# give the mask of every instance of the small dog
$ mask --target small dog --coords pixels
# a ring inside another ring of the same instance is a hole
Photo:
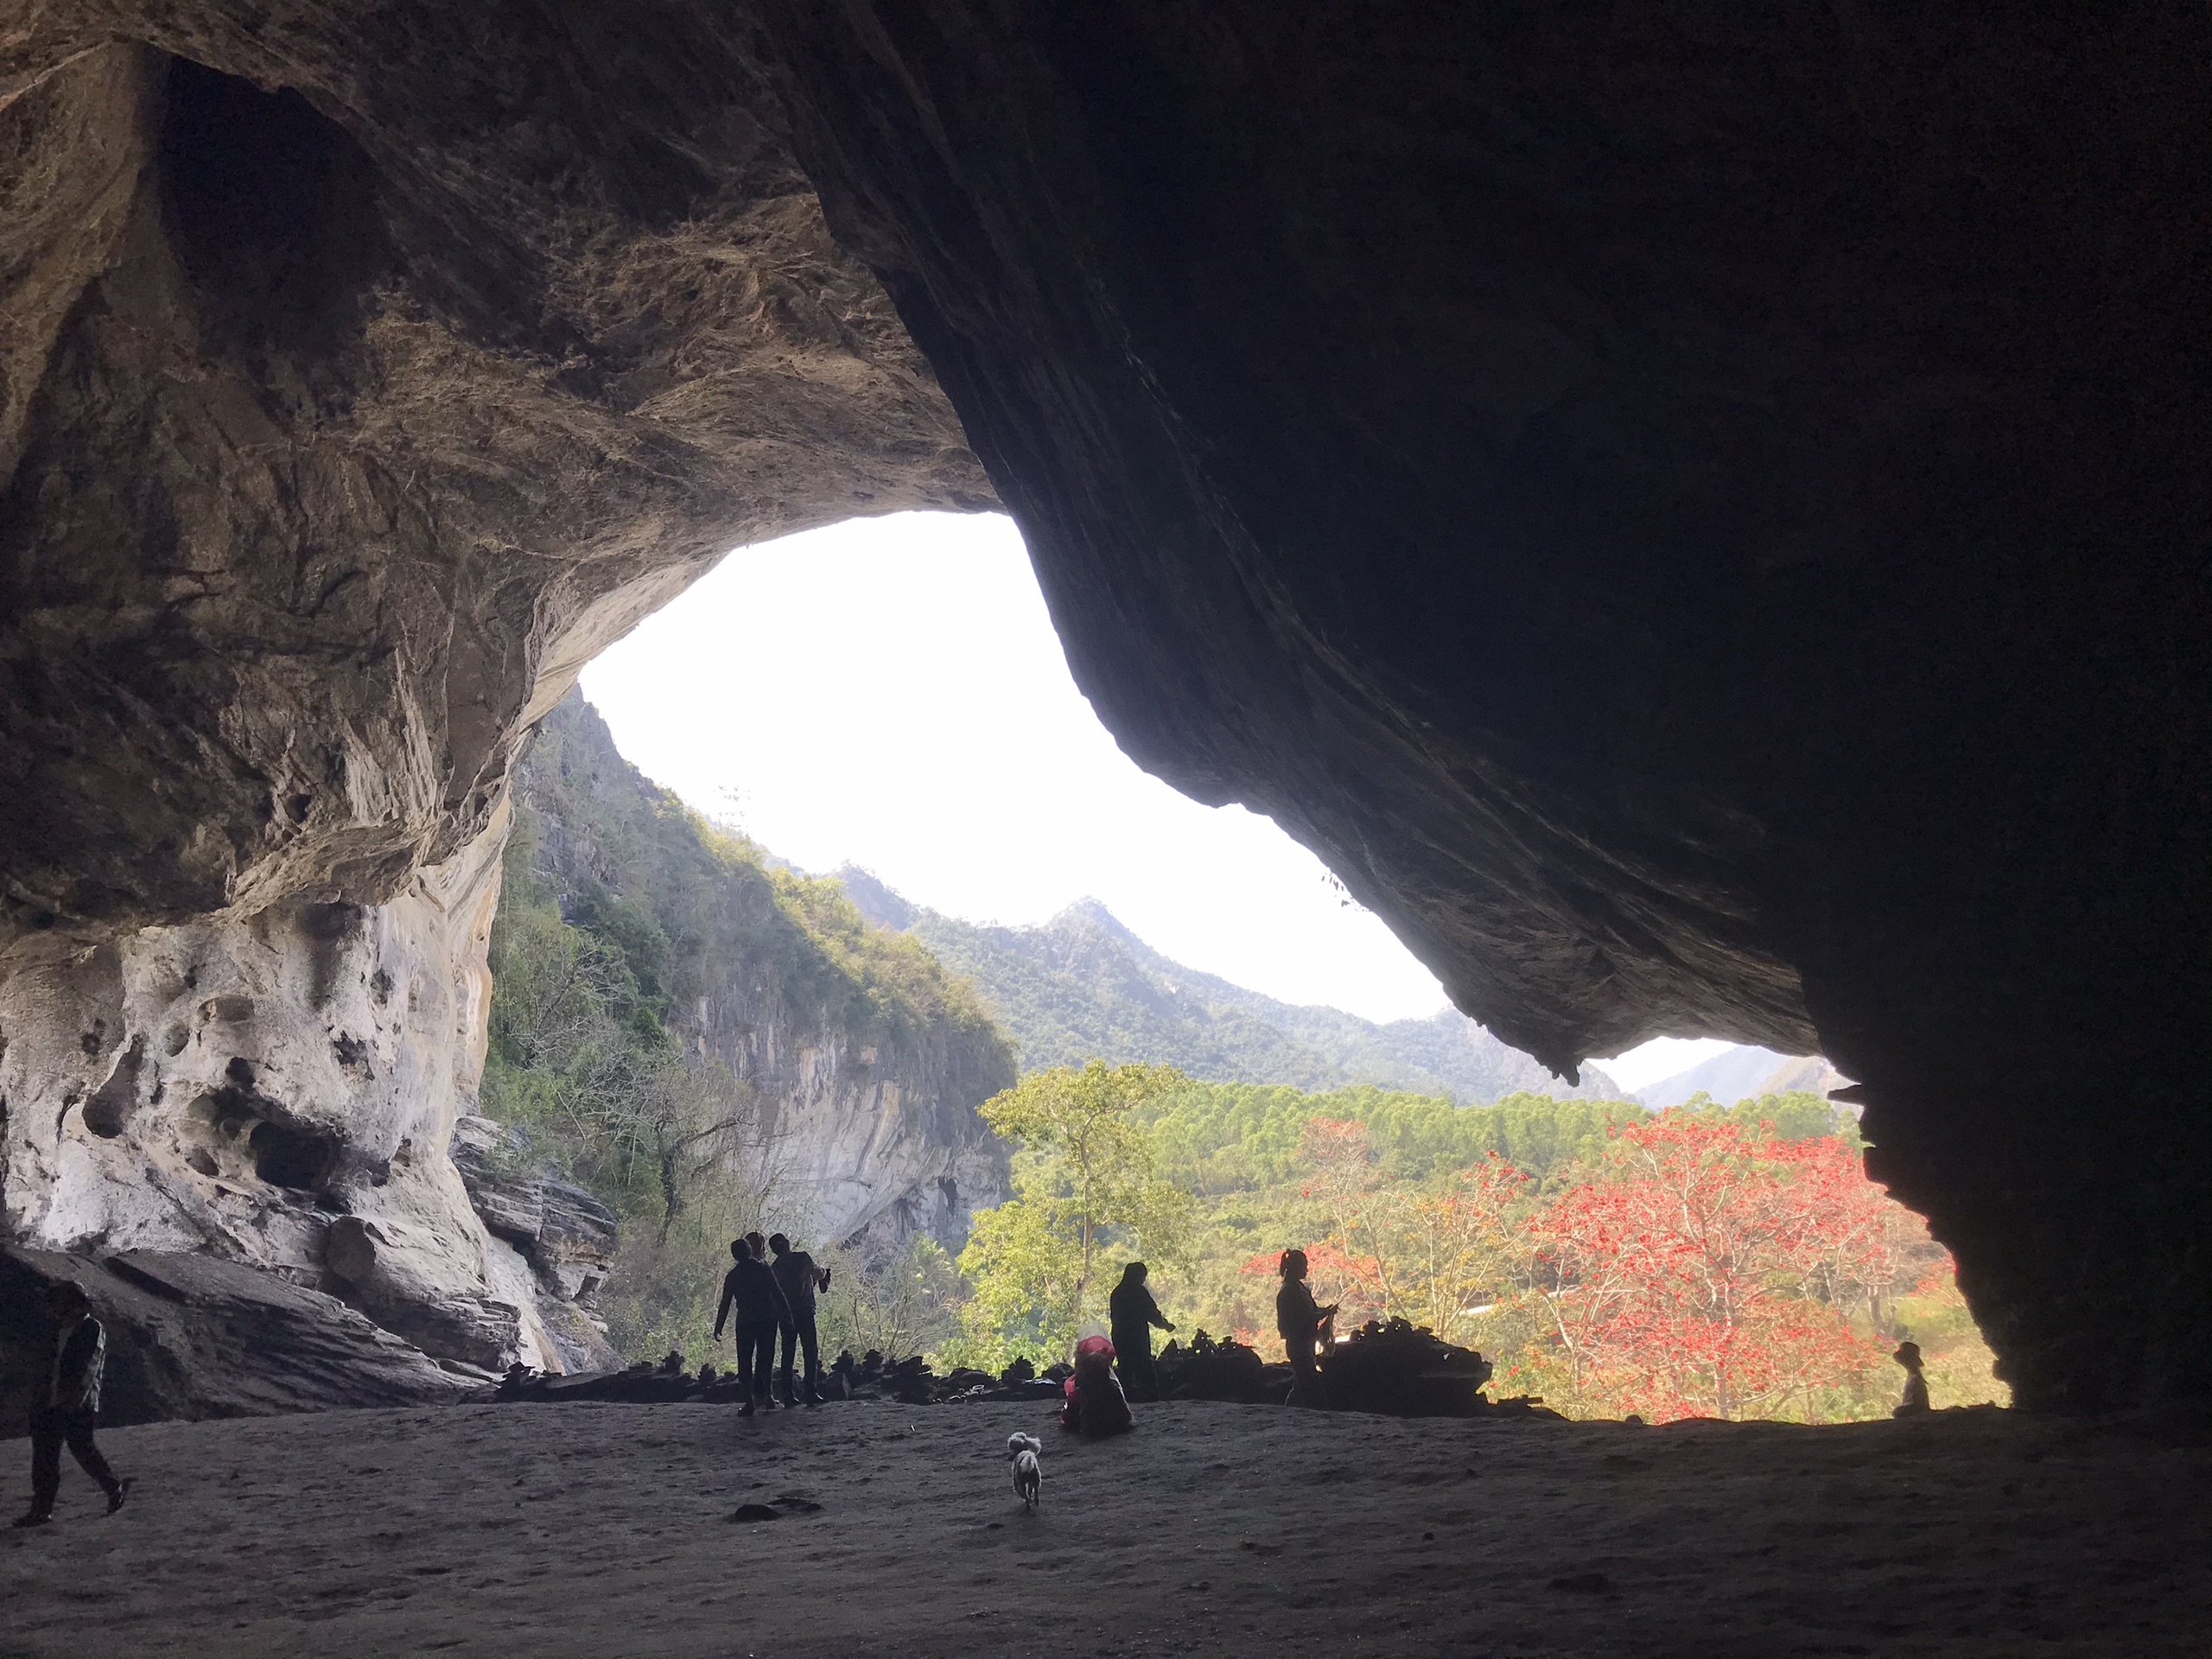
[[[1007,1450],[1012,1463],[1012,1477],[1014,1489],[1028,1510],[1035,1510],[1040,1500],[1042,1475],[1039,1457],[1043,1442],[1028,1433],[1016,1433],[1008,1437]]]

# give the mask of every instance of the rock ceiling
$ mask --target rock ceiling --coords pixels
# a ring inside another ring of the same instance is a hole
[[[0,849],[11,963],[33,963],[137,929],[311,900],[379,904],[484,832],[518,735],[593,651],[745,537],[891,506],[1004,503],[1020,522],[1078,680],[1129,753],[1191,794],[1266,810],[1318,851],[1494,1029],[1559,1064],[1665,1029],[1820,1049],[1863,1080],[1877,1172],[1932,1217],[2025,1401],[2085,1406],[2205,1387],[2206,788],[2208,28],[2201,11],[2145,6],[2095,22],[1974,6],[1910,17],[1840,6],[1728,18],[1684,4],[1578,17],[1534,5],[1287,15],[1278,5],[346,3],[15,4],[0,16]],[[2081,1133],[2126,1102],[2128,1136]]]

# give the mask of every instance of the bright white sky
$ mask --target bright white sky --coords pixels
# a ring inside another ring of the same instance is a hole
[[[909,513],[860,520],[743,549],[587,668],[582,684],[627,758],[656,781],[804,869],[824,873],[849,861],[870,870],[912,900],[969,919],[1032,925],[1088,894],[1169,957],[1292,1003],[1332,1005],[1376,1020],[1430,1014],[1446,1003],[1438,982],[1369,912],[1341,905],[1319,861],[1262,816],[1192,802],[1122,755],[1071,680],[1016,528],[1004,517]],[[1630,1088],[1658,1079],[1726,1045],[1662,1039],[1605,1066]]]

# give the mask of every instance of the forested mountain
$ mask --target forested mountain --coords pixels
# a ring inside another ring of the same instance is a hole
[[[975,925],[912,904],[867,872],[849,868],[837,873],[855,906],[872,920],[914,936],[950,970],[970,977],[1017,1050],[1024,1070],[1082,1064],[1086,1058],[1170,1064],[1200,1079],[1283,1084],[1315,1091],[1364,1084],[1484,1103],[1524,1090],[1566,1096],[1618,1097],[1624,1091],[1597,1069],[1586,1066],[1580,1086],[1571,1086],[1456,1011],[1380,1025],[1331,1007],[1292,1006],[1174,963],[1145,944],[1095,899],[1080,900],[1041,927],[1012,928]]]
[[[1821,1056],[1790,1057],[1753,1045],[1737,1045],[1636,1092],[1633,1097],[1654,1111],[1684,1103],[1700,1092],[1724,1103],[1746,1097],[1805,1090],[1825,1096],[1847,1080]]]

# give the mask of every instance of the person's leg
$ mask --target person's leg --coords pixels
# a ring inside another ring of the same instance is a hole
[[[820,1387],[819,1339],[815,1313],[810,1309],[798,1317],[798,1332],[804,1357],[805,1398],[810,1404],[821,1402],[823,1396]]]
[[[60,1452],[65,1433],[58,1414],[47,1409],[33,1413],[30,1423],[32,1446],[32,1503],[23,1522],[41,1521],[51,1515],[58,1491]]]
[[[737,1372],[745,1409],[751,1410],[754,1395],[753,1330],[750,1325],[741,1321],[734,1328],[734,1342],[737,1356]]]
[[[123,1486],[94,1441],[98,1419],[89,1412],[71,1416],[65,1422],[66,1441],[70,1451],[84,1471],[96,1482],[111,1500],[111,1512],[120,1504]]]
[[[771,1319],[756,1325],[748,1331],[753,1350],[753,1397],[772,1407],[774,1403],[772,1375],[777,1333],[777,1324]]]
[[[798,1334],[795,1324],[786,1323],[779,1325],[779,1397],[785,1406],[796,1404],[793,1374],[798,1345]]]
[[[1154,1357],[1147,1348],[1141,1348],[1138,1355],[1139,1360],[1137,1380],[1146,1401],[1157,1402],[1162,1397]]]

